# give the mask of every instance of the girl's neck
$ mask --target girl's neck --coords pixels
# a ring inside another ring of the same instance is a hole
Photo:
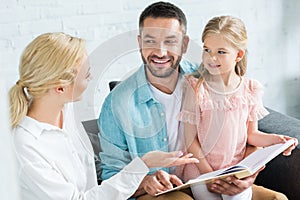
[[[32,103],[27,114],[27,116],[28,116],[36,120],[41,122],[50,124],[60,128],[62,128],[63,124],[63,116],[62,112],[63,108],[63,104],[53,103],[51,102],[56,102],[50,100],[46,98],[41,98],[39,99],[35,99]]]
[[[228,92],[235,90],[240,84],[241,80],[241,77],[234,73],[230,73],[232,74],[222,75],[217,75],[211,76],[211,75],[206,78],[206,81],[209,85],[211,87],[217,91],[221,91]]]

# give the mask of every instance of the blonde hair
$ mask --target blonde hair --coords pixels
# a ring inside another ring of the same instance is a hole
[[[245,75],[247,67],[247,32],[244,23],[238,18],[231,16],[221,16],[219,17],[215,17],[210,20],[209,21],[206,25],[203,31],[202,36],[202,42],[204,42],[205,38],[210,34],[220,34],[236,48],[239,50],[244,50],[245,54],[242,59],[238,62],[237,63],[235,67],[235,71],[238,76],[242,76]],[[207,73],[208,73],[204,67],[203,63],[202,62],[198,70],[194,75],[197,76],[202,77]],[[201,81],[199,77],[199,81],[197,85],[200,86],[202,81]]]
[[[51,87],[68,85],[73,83],[76,75],[75,67],[79,64],[85,53],[85,42],[81,39],[62,33],[45,33],[34,39],[25,49],[21,57],[19,68],[19,73],[20,77],[16,84],[9,91],[10,100],[11,122],[12,128],[16,127],[27,113],[31,103],[34,98],[39,98],[48,92]]]

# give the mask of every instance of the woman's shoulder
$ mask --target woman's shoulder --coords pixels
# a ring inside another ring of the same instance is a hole
[[[32,128],[34,129],[34,125],[26,116],[21,122],[21,123],[14,128],[12,130],[12,137],[13,141],[14,149],[17,154],[17,155],[21,155],[26,154],[27,150],[31,148],[36,142],[37,133],[32,131],[31,127]]]

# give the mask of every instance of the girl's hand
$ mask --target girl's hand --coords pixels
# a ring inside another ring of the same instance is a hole
[[[230,196],[238,194],[242,192],[248,188],[252,186],[259,172],[265,168],[265,166],[264,166],[257,171],[257,172],[252,175],[242,179],[239,179],[233,176],[230,176],[225,179],[218,179],[213,182],[213,183],[208,185],[208,190],[215,193],[221,194],[230,195]]]
[[[272,144],[284,143],[288,140],[294,140],[294,144],[285,150],[283,153],[284,156],[288,156],[291,155],[292,150],[295,149],[298,144],[298,142],[297,138],[295,138],[288,136],[284,135],[272,134],[273,137],[272,138],[273,141]]]
[[[230,196],[238,194],[242,192],[252,185],[256,177],[250,176],[244,179],[237,179],[236,177],[232,176],[229,181],[229,177],[228,176],[226,180],[220,179],[217,180],[212,184],[207,185],[210,192],[212,192],[220,194],[230,195]]]
[[[152,151],[147,153],[141,158],[149,168],[162,167],[169,167],[181,165],[191,163],[199,163],[199,160],[195,158],[190,158],[194,155],[190,153],[183,156],[183,153],[180,151],[167,152],[157,151]]]
[[[294,144],[292,145],[283,152],[284,157],[285,156],[287,156],[291,155],[292,150],[293,150],[297,147],[298,143],[298,139],[297,138],[293,138],[288,136],[285,136],[283,137],[287,140],[285,141],[290,140],[294,140]]]

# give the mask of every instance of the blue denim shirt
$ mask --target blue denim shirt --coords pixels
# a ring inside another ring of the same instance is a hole
[[[101,149],[100,153],[102,173],[102,180],[108,179],[122,169],[136,156],[142,156],[147,152],[155,150],[168,151],[168,137],[166,128],[165,111],[164,106],[154,98],[146,78],[144,66],[142,65],[136,72],[127,79],[118,84],[109,94],[104,101],[98,122],[99,130],[99,137]],[[190,73],[196,70],[197,66],[187,61],[180,62],[181,72],[186,73]],[[157,170],[158,169],[151,169],[150,174]],[[162,168],[167,172],[170,171],[166,168]]]

